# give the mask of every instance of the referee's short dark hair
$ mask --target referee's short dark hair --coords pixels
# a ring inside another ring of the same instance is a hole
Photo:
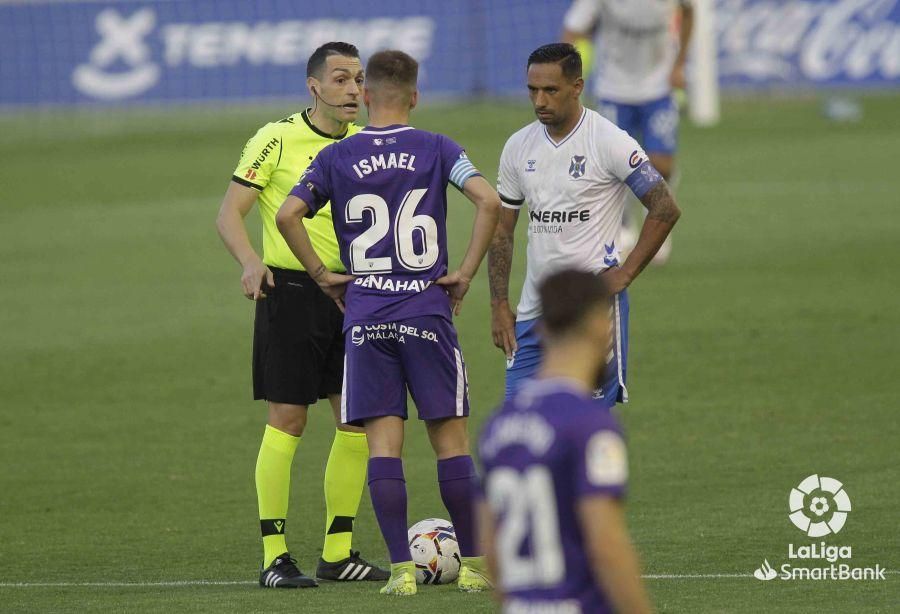
[[[309,58],[307,64],[307,77],[314,76],[320,78],[328,56],[340,55],[352,58],[359,58],[359,52],[356,46],[345,42],[329,42],[317,48]]]
[[[552,274],[540,284],[539,295],[542,307],[542,323],[545,334],[551,337],[559,337],[577,331],[583,323],[586,316],[594,309],[598,307],[608,308],[612,297],[604,280],[598,275],[574,269],[565,269]]]
[[[540,47],[533,51],[530,55],[527,62],[526,69],[533,64],[541,64],[554,63],[559,64],[565,77],[572,79],[582,78],[582,59],[578,51],[572,44],[566,43],[551,43]]]

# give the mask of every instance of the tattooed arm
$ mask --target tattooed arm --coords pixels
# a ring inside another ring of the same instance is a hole
[[[508,293],[514,242],[514,233],[520,210],[503,206],[500,219],[488,252],[488,267],[492,314],[492,335],[495,346],[503,350],[509,359],[517,348],[515,337],[515,315],[510,308]]]
[[[667,184],[663,181],[659,181],[642,196],[640,200],[647,209],[648,214],[643,224],[637,243],[621,266],[608,269],[602,276],[610,284],[612,292],[618,292],[627,287],[641,272],[652,259],[661,246],[679,218],[681,213]]]

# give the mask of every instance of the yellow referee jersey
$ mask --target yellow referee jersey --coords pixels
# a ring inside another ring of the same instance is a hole
[[[352,123],[344,135],[333,137],[317,129],[308,118],[308,109],[281,120],[266,124],[246,143],[232,181],[260,191],[258,199],[263,226],[263,262],[267,265],[283,269],[303,270],[303,266],[292,253],[276,227],[275,215],[301,174],[324,147],[361,129]],[[303,220],[314,247],[327,268],[336,272],[346,271],[339,257],[339,248],[333,227],[331,208],[326,205],[314,218]]]

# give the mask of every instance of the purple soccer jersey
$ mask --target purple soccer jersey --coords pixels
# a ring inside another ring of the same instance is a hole
[[[593,576],[577,512],[577,504],[581,498],[596,495],[623,498],[627,479],[626,450],[620,427],[611,412],[598,410],[589,393],[579,390],[572,381],[562,379],[529,381],[488,420],[479,439],[480,458],[483,464],[483,494],[497,521],[495,538],[499,570],[498,585],[506,596],[504,611],[538,611],[600,613],[611,612],[611,606]]]
[[[448,272],[446,220],[447,212],[446,188],[450,182],[461,190],[467,179],[479,174],[460,147],[449,138],[406,126],[368,128],[322,150],[291,192],[309,205],[312,215],[330,201],[342,259],[349,274],[357,276],[345,294],[346,355],[342,415],[343,423],[362,424],[368,419],[386,415],[406,416],[407,389],[414,399],[421,420],[468,416],[466,368],[451,320],[449,296],[434,282]]]
[[[291,193],[308,203],[311,217],[330,200],[342,260],[348,273],[358,277],[348,288],[345,298],[345,330],[353,325],[392,322],[419,316],[434,315],[450,319],[449,299],[445,291],[433,283],[448,272],[446,226],[447,205],[446,190],[449,182],[461,189],[467,179],[478,174],[460,146],[447,137],[406,126],[397,125],[380,128],[367,128],[322,150],[306,170]]]

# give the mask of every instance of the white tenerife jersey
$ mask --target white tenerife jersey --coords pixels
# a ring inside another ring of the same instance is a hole
[[[545,126],[536,120],[512,135],[505,144],[499,164],[498,188],[504,207],[518,209],[527,204],[529,222],[526,279],[517,310],[517,321],[530,320],[541,315],[537,287],[546,276],[561,268],[574,267],[596,273],[618,264],[619,254],[615,242],[620,230],[629,188],[640,197],[661,178],[649,163],[643,150],[633,138],[593,110],[583,109],[580,121],[569,135],[557,143],[551,139]]]
[[[678,50],[678,38],[674,28],[676,8],[692,4],[689,0],[575,0],[565,15],[564,26],[567,30],[587,35],[596,27],[595,40],[595,68],[594,93],[600,99],[626,104],[641,104],[662,98],[671,92],[669,79]]]

